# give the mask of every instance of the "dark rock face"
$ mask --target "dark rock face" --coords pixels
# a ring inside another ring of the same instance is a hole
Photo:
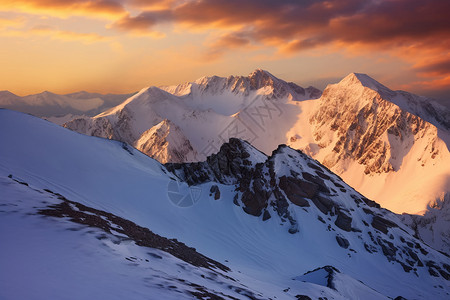
[[[351,228],[352,218],[342,210],[338,210],[337,217],[335,224],[337,226],[343,230],[347,231],[351,231]]]
[[[210,193],[211,195],[214,194],[214,200],[219,200],[220,198],[220,190],[218,186],[217,185],[213,185],[212,187],[211,185]]]
[[[224,184],[235,184],[240,181],[247,182],[254,171],[252,163],[249,159],[251,155],[245,148],[250,146],[248,143],[235,138],[231,138],[228,143],[223,144],[219,152],[208,157],[205,162],[191,163],[169,163],[165,164],[166,169],[178,176],[189,184],[192,185],[213,181]]]
[[[327,280],[327,287],[335,290],[335,287],[333,281],[334,277],[336,273],[341,273],[338,269],[332,266],[327,265],[327,266],[317,268],[311,271],[306,272],[304,275],[308,275],[309,274],[314,273],[320,270],[324,270],[327,274],[326,276]]]
[[[311,199],[317,208],[324,214],[326,214],[332,211],[332,209],[335,205],[332,200],[329,199],[329,198],[318,195]]]
[[[254,216],[260,216],[264,213],[263,219],[267,220],[270,214],[267,208],[271,207],[276,211],[283,221],[288,221],[291,225],[289,232],[293,233],[298,231],[297,222],[290,212],[290,205],[307,208],[314,204],[323,214],[337,215],[335,225],[339,228],[350,233],[352,229],[352,219],[350,213],[332,200],[331,189],[327,186],[326,181],[330,182],[336,187],[346,192],[345,185],[340,178],[331,173],[327,168],[312,160],[300,151],[291,149],[284,145],[280,145],[269,157],[262,155],[255,159],[253,152],[258,150],[249,150],[251,146],[246,142],[231,137],[230,142],[223,145],[218,153],[210,156],[205,162],[180,164],[170,163],[165,165],[168,170],[192,185],[213,181],[223,184],[235,185],[238,193],[233,203],[237,204],[242,203],[244,212]],[[313,172],[296,172],[293,167],[288,165],[288,160],[297,165],[306,164]],[[279,176],[275,170],[275,164],[286,164],[285,168],[290,171],[290,175]],[[361,196],[354,195],[354,199],[360,203],[367,202],[370,206],[377,207],[376,203]],[[216,198],[220,197],[217,186],[213,186],[210,192]]]
[[[336,240],[340,247],[345,248],[343,249],[347,249],[348,248],[350,244],[348,240],[342,237],[337,235],[336,238]]]
[[[397,227],[398,227],[398,225],[394,223],[379,216],[374,216],[371,224],[374,228],[386,234],[387,234],[388,230],[388,228]]]
[[[323,179],[332,178],[326,174],[327,170],[316,162],[308,162],[308,166],[322,175],[317,175],[306,172],[297,173],[292,171],[290,176],[278,176],[275,171],[275,163],[279,155],[282,156],[287,146],[281,145],[274,151],[270,157],[266,157],[265,161],[259,161],[253,157],[248,150],[251,146],[247,143],[238,139],[231,138],[229,142],[223,145],[218,153],[207,158],[206,162],[181,164],[170,163],[165,165],[168,171],[173,173],[190,184],[200,184],[205,182],[214,181],[219,183],[235,185],[238,192],[238,198],[243,205],[243,210],[247,213],[254,216],[261,216],[268,207],[273,207],[280,217],[291,224],[289,232],[293,233],[298,231],[296,220],[292,217],[289,208],[291,204],[304,208],[309,207],[313,204],[317,206],[321,212],[325,214],[330,213],[333,208],[338,215],[337,223],[339,228],[347,231],[351,231],[351,218],[341,210],[330,198],[330,190]],[[302,160],[307,157],[299,151],[297,151],[290,157],[295,160],[297,155]],[[215,187],[210,193],[217,195]],[[336,185],[344,186],[336,182]],[[239,203],[236,198],[235,203]]]
[[[270,214],[266,209],[263,214],[263,221],[265,221],[271,218],[271,215]]]

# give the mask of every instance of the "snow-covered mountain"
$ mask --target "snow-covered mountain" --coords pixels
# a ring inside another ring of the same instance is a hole
[[[288,133],[290,146],[301,149],[330,168],[361,193],[375,200],[383,206],[398,212],[418,213],[425,210],[428,204],[441,194],[450,191],[450,133],[449,129],[450,111],[427,99],[404,92],[394,92],[366,75],[362,74],[351,74],[338,83],[328,86],[319,100],[301,103],[302,112],[296,124]]]
[[[84,91],[63,95],[55,94],[47,91],[37,94],[20,97],[8,91],[0,91],[0,108],[6,108],[26,113],[32,114],[36,116],[45,118],[57,124],[62,124],[74,118],[82,116],[93,116],[121,103],[133,94],[109,94],[89,93]]]
[[[231,137],[246,139],[267,154],[279,144],[285,143],[304,152],[323,163],[342,177],[360,192],[395,212],[422,213],[439,194],[450,191],[450,128],[450,111],[429,99],[400,91],[393,91],[364,74],[351,74],[337,84],[329,85],[320,98],[320,92],[313,88],[304,89],[292,83],[288,83],[275,77],[266,71],[256,70],[247,77],[205,77],[193,82],[176,86],[146,88],[120,105],[93,118],[82,118],[66,123],[66,127],[85,134],[109,138],[127,142],[142,150],[142,140],[147,140],[148,131],[164,120],[170,120],[177,128],[175,136],[180,136],[180,143],[172,141],[165,144],[165,151],[174,155],[154,156],[160,149],[159,143],[148,143],[143,152],[164,162],[192,161],[205,159],[209,154],[217,152],[220,145]],[[182,148],[183,158],[176,154],[181,144],[187,146]]]
[[[232,139],[204,162],[162,165],[124,143],[80,135],[41,119],[8,110],[0,110],[0,193],[0,240],[0,299],[30,298],[47,299],[63,295],[68,299],[149,299],[221,299],[392,299],[400,296],[409,299],[447,299],[450,294],[450,258],[433,249],[414,236],[414,231],[403,224],[397,216],[362,196],[324,166],[297,150],[281,145],[269,157],[242,140]]]
[[[284,142],[283,135],[295,122],[297,112],[294,104],[286,104],[319,97],[320,91],[312,87],[305,89],[293,83],[286,82],[275,77],[269,72],[257,69],[248,76],[232,76],[225,78],[215,76],[201,78],[195,81],[176,86],[154,87],[146,88],[116,107],[92,118],[80,118],[67,123],[63,126],[81,133],[123,141],[139,148],[138,142],[147,131],[166,119],[179,128],[179,135],[187,138],[192,146],[193,152],[185,157],[183,161],[188,161],[192,158],[199,160],[205,159],[208,155],[217,151],[222,143],[226,142],[231,137],[236,137],[248,140],[264,151],[270,153],[280,142]],[[156,144],[154,149],[147,147],[145,153],[151,156],[160,150]],[[173,152],[177,150],[178,144],[168,142],[168,152]]]

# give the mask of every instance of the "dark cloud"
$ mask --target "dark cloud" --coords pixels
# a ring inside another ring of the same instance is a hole
[[[446,57],[437,61],[426,63],[422,66],[416,67],[414,69],[419,72],[437,76],[443,75],[450,74],[450,57]]]
[[[137,16],[133,17],[128,14],[119,20],[115,22],[112,26],[114,28],[125,31],[136,31],[140,32],[151,31],[153,26],[157,24],[171,19],[171,10],[160,10],[158,11],[149,11],[141,13]]]
[[[230,34],[226,34],[222,36],[218,39],[209,45],[206,55],[207,59],[216,59],[223,55],[227,51],[231,49],[242,47],[250,45],[251,41],[246,35],[245,33],[234,33]]]
[[[316,47],[336,41],[350,43],[379,44],[395,45],[414,42],[418,39],[438,35],[442,38],[448,38],[450,34],[450,19],[448,15],[450,8],[450,1],[446,0],[342,0],[338,1],[312,0],[301,1],[287,0],[201,0],[197,1],[185,1],[178,5],[171,5],[169,14],[166,10],[144,12],[135,17],[128,16],[117,22],[121,28],[128,29],[150,27],[160,22],[167,21],[194,26],[203,26],[225,28],[229,28],[234,35],[245,33],[250,41],[254,43],[272,41],[277,41],[289,51],[296,51]],[[152,5],[157,1],[151,0]],[[160,3],[167,4],[167,0]]]

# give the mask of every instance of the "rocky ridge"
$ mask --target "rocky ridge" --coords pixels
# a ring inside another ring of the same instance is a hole
[[[404,225],[395,214],[380,207],[377,203],[366,198],[357,192],[325,167],[300,151],[281,145],[268,157],[259,152],[246,142],[238,139],[230,139],[229,143],[224,144],[218,153],[210,156],[205,162],[178,164],[165,164],[167,170],[174,173],[180,179],[194,185],[210,182],[235,186],[234,204],[241,207],[246,213],[260,218],[264,221],[274,217],[280,219],[281,223],[286,225],[289,233],[295,234],[302,230],[300,223],[303,214],[316,214],[318,224],[335,236],[336,242],[339,246],[349,251],[349,255],[356,255],[356,249],[360,247],[370,254],[381,253],[388,261],[400,264],[405,272],[412,272],[417,275],[424,269],[434,276],[440,276],[450,281],[450,263],[437,264],[430,257],[431,248],[413,235],[413,231]],[[441,257],[445,262],[449,259]]]

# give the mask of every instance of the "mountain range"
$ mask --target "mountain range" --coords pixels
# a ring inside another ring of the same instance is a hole
[[[220,146],[217,152],[198,162],[162,164],[123,142],[82,135],[32,116],[3,109],[0,113],[0,155],[2,159],[0,165],[0,235],[2,243],[0,250],[0,299],[95,298],[128,299],[447,299],[450,295],[450,258],[421,241],[415,230],[405,224],[402,218],[363,196],[326,167],[303,152],[283,144],[278,146],[268,155],[242,139],[232,138]],[[165,121],[159,128],[172,125]]]
[[[121,103],[134,94],[109,94],[89,93],[84,91],[62,95],[57,94],[46,91],[41,93],[20,97],[8,91],[0,91],[0,108],[6,108],[31,114],[36,116],[45,118],[60,125],[77,117],[82,116],[94,116],[104,111]]]
[[[145,88],[119,105],[93,117],[78,118],[64,124],[68,128],[81,133],[126,142],[163,163],[172,162],[191,162],[205,160],[207,156],[218,151],[221,145],[232,137],[247,140],[267,155],[281,143],[302,151],[321,162],[361,193],[396,213],[424,213],[428,206],[450,190],[450,110],[429,99],[401,91],[393,91],[366,75],[352,73],[336,84],[329,85],[322,93],[313,87],[304,88],[277,78],[268,72],[258,69],[248,76],[206,77],[176,86],[152,87]]]

